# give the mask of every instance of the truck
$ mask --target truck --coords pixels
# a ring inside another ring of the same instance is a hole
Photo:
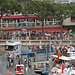
[[[6,52],[9,52],[10,50],[11,57],[14,58],[21,57],[21,52],[22,46],[20,41],[15,41],[17,42],[13,41],[8,41],[10,42],[6,42],[5,49]]]

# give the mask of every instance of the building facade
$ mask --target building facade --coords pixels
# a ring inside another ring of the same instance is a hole
[[[75,3],[75,0],[38,0],[41,1],[51,2],[60,3]],[[32,0],[16,0],[22,4],[24,4],[24,2],[28,2]]]
[[[55,3],[75,3],[75,0],[54,0]]]
[[[75,19],[69,18],[68,18],[64,20],[63,23],[63,27],[69,30],[73,30],[71,31],[75,32]]]
[[[20,27],[20,29],[23,27],[30,28],[31,27],[35,28],[33,27],[40,28],[41,25],[42,27],[42,21],[41,17],[40,17],[33,15],[29,15],[28,17],[20,15],[16,15],[14,16],[3,16],[2,18],[1,25],[0,23],[1,28],[5,28],[5,29],[9,28],[13,27],[11,28],[15,27],[18,28],[16,27]],[[49,16],[45,18],[44,21],[44,26],[50,28],[51,26],[56,27],[60,27],[59,24],[60,26],[60,22],[57,17]]]
[[[2,18],[2,22],[1,20],[0,26],[1,30],[8,30],[21,29],[25,28],[26,29],[35,29],[39,28],[37,29],[42,28],[42,21],[40,17],[33,15],[29,15],[28,17],[20,15],[15,15],[13,16],[3,16]],[[57,17],[49,16],[45,18],[44,21],[44,28],[60,28],[61,27],[60,22],[60,21]],[[63,23],[63,27],[69,30],[71,29],[71,31],[72,29],[74,33],[75,31],[75,19],[68,18],[66,19],[65,19]]]

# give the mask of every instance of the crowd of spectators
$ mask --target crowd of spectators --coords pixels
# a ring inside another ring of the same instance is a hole
[[[75,52],[75,46],[73,45],[63,45],[63,46],[58,44],[52,43],[51,48],[51,53],[52,51],[55,55],[59,55],[58,54],[60,51],[62,55],[65,56],[69,56],[68,52]],[[49,53],[50,51],[49,47],[50,48],[49,44],[44,44],[42,45],[30,45],[32,46],[28,45],[30,46],[28,47],[30,51],[32,51],[38,53]]]
[[[75,52],[75,48],[74,45],[62,45],[64,46],[58,45],[54,45],[53,43],[52,47],[54,52],[54,54],[58,55],[58,54],[60,51],[62,55],[65,56],[71,56],[67,53],[70,52]]]
[[[0,33],[0,39],[5,40],[3,39],[12,40],[60,40],[61,39],[60,36],[61,38],[61,33],[59,32],[46,32],[48,31],[44,32],[44,36],[42,33],[42,32],[28,31],[27,32],[23,31],[11,31],[13,32],[7,31],[9,32],[4,32]],[[73,33],[66,32],[62,32],[62,40],[75,40],[75,35],[71,34]]]

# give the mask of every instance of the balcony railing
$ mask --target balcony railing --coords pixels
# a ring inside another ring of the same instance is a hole
[[[62,45],[60,44],[65,45],[75,45],[75,40],[29,40],[25,41],[27,40],[0,40],[0,46],[3,45],[7,44],[6,43],[6,42],[13,41],[21,41],[22,45],[26,45],[26,41],[27,43],[27,45],[36,45],[34,44],[38,45],[49,44],[50,42],[51,41],[51,44],[56,43],[54,44],[60,45],[58,44]]]
[[[2,23],[0,24],[1,28],[8,27],[18,27],[31,26],[42,26],[42,21],[38,21],[40,22],[25,22],[13,23],[15,22],[7,23]],[[44,26],[55,25],[60,25],[60,21],[46,21],[45,23],[44,21]]]

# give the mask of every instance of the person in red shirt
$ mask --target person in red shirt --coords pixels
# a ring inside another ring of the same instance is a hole
[[[31,41],[31,36],[29,38]]]
[[[46,35],[45,37],[44,37],[46,41],[47,39]]]

